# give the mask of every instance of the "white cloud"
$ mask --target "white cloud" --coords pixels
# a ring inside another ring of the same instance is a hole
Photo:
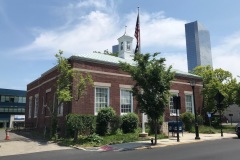
[[[170,17],[166,17],[164,12],[156,12],[152,13],[146,12],[141,12],[140,15],[140,23],[141,41],[141,45],[145,51],[144,47],[145,48],[156,48],[156,51],[167,51],[164,49],[171,50],[181,49],[185,48],[185,31],[184,26],[186,22],[185,20],[181,20]],[[136,13],[131,13],[127,15],[127,23],[128,32],[132,33],[131,36],[134,36],[134,32],[136,21]]]
[[[159,13],[155,13],[149,14],[147,13],[143,15],[142,22],[142,38],[143,46],[148,46],[161,48],[165,48],[174,47],[181,48],[185,47],[185,35],[184,24],[187,22],[183,20],[178,20],[170,17],[166,17],[165,18],[164,13],[160,12]]]
[[[64,9],[67,10],[66,14],[71,14],[69,21],[62,25],[63,27],[55,28],[50,30],[42,29],[35,30],[34,35],[38,34],[31,43],[16,50],[15,53],[21,53],[21,57],[25,59],[24,54],[29,59],[53,59],[56,52],[60,49],[68,54],[64,56],[71,56],[72,54],[87,53],[91,53],[94,51],[102,51],[106,49],[111,50],[112,45],[118,44],[117,38],[124,34],[124,26],[127,25],[127,34],[134,36],[135,25],[137,16],[136,12],[129,13],[120,18],[120,15],[116,14],[114,8],[114,1],[107,1],[103,0],[99,1],[90,1],[84,1],[74,4],[70,4]],[[140,14],[141,30],[141,38],[142,50],[148,52],[155,49],[155,51],[170,52],[185,48],[185,40],[184,25],[186,21],[164,16],[164,12],[160,12],[152,13],[144,12]],[[77,21],[74,23],[69,23],[73,19]],[[76,10],[81,10],[81,14]],[[90,10],[89,8],[95,8]],[[134,40],[134,46],[135,44],[135,38]],[[85,12],[84,10],[89,10]]]
[[[188,72],[187,63],[187,57],[186,53],[164,53],[163,55],[166,59],[166,65],[168,66],[172,65],[172,68],[175,69],[182,71]]]
[[[230,71],[233,75],[235,77],[238,75],[240,75],[240,70],[239,72],[240,64],[239,62],[240,58],[240,33],[236,33],[224,39],[221,44],[214,47],[213,47],[212,51],[213,55],[213,64],[214,68],[221,68],[225,70]]]
[[[106,2],[107,4],[106,0],[96,0],[98,1],[94,0],[90,0],[86,1],[81,1],[76,4],[78,5],[71,4],[68,6],[72,7],[83,8],[87,7],[91,7],[93,6],[97,8],[105,8],[107,6]]]

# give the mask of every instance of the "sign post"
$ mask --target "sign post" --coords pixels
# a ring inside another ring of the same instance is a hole
[[[181,141],[179,139],[179,124],[178,119],[179,113],[178,115],[178,110],[181,109],[181,103],[180,96],[173,96],[173,105],[176,110],[176,116],[177,130],[177,142]]]
[[[218,89],[218,93],[214,96],[216,97],[214,97],[217,102],[217,108],[219,112],[220,117],[221,129],[221,137],[223,137],[222,124],[222,116],[223,104],[221,103],[224,99],[225,97],[221,94],[219,90]]]
[[[209,120],[210,128],[211,126],[211,113],[207,112],[207,115]]]
[[[231,127],[232,125],[232,118],[233,114],[229,114],[229,115],[231,119]]]

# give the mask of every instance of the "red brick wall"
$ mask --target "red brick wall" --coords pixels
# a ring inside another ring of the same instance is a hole
[[[180,114],[185,112],[186,111],[185,100],[185,95],[184,91],[187,91],[192,92],[192,88],[190,85],[190,81],[194,80],[196,82],[195,91],[195,98],[196,108],[197,114],[201,114],[202,103],[202,99],[201,92],[202,84],[201,80],[197,79],[194,79],[186,77],[181,77],[177,75],[176,75],[175,79],[171,85],[171,90],[176,90],[180,92],[178,94],[181,98],[181,107]],[[165,121],[174,120],[175,120],[176,117],[174,116],[170,116],[169,107],[168,105],[165,112]]]
[[[102,73],[91,73],[92,78],[94,82],[109,83],[111,84],[110,90],[109,95],[110,93],[110,106],[115,110],[117,114],[120,114],[120,91],[119,84],[126,85],[134,85],[134,83],[131,77],[118,76],[114,75],[109,75]],[[73,100],[72,103],[72,111],[73,113],[86,114],[94,114],[94,108],[95,88],[93,87],[89,87],[87,91],[87,94],[85,95],[78,101]],[[76,68],[91,70],[95,71],[112,73],[119,74],[127,74],[122,71],[116,66],[112,66],[101,64],[95,64],[88,62],[74,61],[73,63],[73,67]],[[134,105],[133,109],[135,110],[133,111],[137,111],[137,106],[136,108],[137,103],[134,99],[133,105]]]
[[[71,61],[71,64],[74,69],[82,69],[90,71],[90,73],[94,82],[109,83],[111,84],[110,91],[110,104],[119,115],[120,113],[120,91],[119,84],[126,85],[133,85],[134,83],[130,76],[126,76],[127,74],[120,70],[118,66],[88,62],[78,61]],[[38,79],[27,85],[27,96],[26,119],[26,123],[31,124],[31,123],[41,129],[46,125],[49,125],[49,118],[42,114],[43,104],[42,97],[45,96],[47,89],[51,88],[51,94],[52,98],[55,91],[56,79],[53,78],[58,75],[56,68],[45,73]],[[94,114],[94,87],[88,87],[86,94],[79,99],[73,98],[72,102],[64,104],[64,116],[59,118],[61,126],[64,126],[65,115],[69,113],[88,114]],[[194,80],[180,75],[176,75],[171,87],[172,90],[178,90],[181,97],[181,104],[182,108],[180,112],[181,113],[185,112],[185,96],[184,91],[192,91],[189,81]],[[201,86],[197,85],[195,88],[195,93],[197,113],[201,113],[202,102],[201,91]],[[33,118],[34,110],[34,96],[38,93],[39,95],[39,101],[38,118]],[[33,97],[32,118],[28,119],[28,106],[29,104],[28,99],[31,95]],[[165,117],[166,121],[175,119],[175,116],[170,116],[169,111],[169,106],[166,106]],[[134,98],[134,112],[139,114],[137,107],[137,103]],[[201,84],[201,80],[197,79],[194,79],[197,84]],[[73,89],[76,84],[76,82],[73,82]],[[109,75],[111,74],[121,74],[119,75]],[[100,72],[102,73],[95,73]]]

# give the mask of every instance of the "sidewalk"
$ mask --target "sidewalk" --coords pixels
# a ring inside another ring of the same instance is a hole
[[[0,157],[3,156],[11,155],[24,154],[38,152],[57,150],[62,150],[75,148],[87,151],[120,151],[133,150],[140,149],[164,147],[172,145],[177,145],[189,143],[194,143],[211,140],[219,140],[225,138],[236,138],[238,137],[234,134],[227,133],[223,133],[223,137],[221,137],[220,133],[214,134],[200,134],[200,140],[195,140],[195,134],[191,133],[184,133],[183,136],[180,133],[180,142],[177,142],[177,138],[175,137],[170,137],[166,139],[162,139],[158,141],[157,145],[151,145],[151,144],[150,140],[146,141],[142,141],[127,143],[111,145],[96,147],[83,148],[79,147],[66,147],[60,146],[54,143],[42,141],[35,141],[22,136],[18,135],[14,133],[10,132],[10,140],[5,140],[5,130],[0,130]]]
[[[47,151],[59,150],[72,149],[71,147],[65,147],[57,145],[57,144],[45,141],[42,141],[30,139],[20,135],[16,134],[12,132],[9,133],[10,139],[11,140],[5,140],[6,136],[5,131],[4,129],[0,129],[0,157],[3,156],[14,155],[31,153]]]

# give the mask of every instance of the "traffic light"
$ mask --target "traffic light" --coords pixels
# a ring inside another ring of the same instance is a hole
[[[174,109],[181,109],[181,103],[180,96],[173,96],[173,105]]]

